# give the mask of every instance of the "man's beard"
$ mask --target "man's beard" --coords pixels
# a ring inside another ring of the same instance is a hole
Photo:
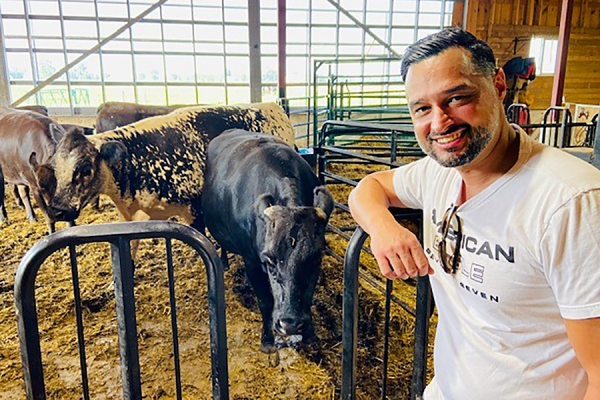
[[[466,127],[464,134],[467,138],[467,148],[460,154],[454,155],[452,151],[444,151],[445,157],[442,159],[434,150],[432,143],[427,138],[427,149],[424,148],[425,153],[439,163],[442,167],[456,167],[465,165],[473,161],[482,151],[491,140],[493,135],[492,131],[482,126],[474,128],[470,126]]]

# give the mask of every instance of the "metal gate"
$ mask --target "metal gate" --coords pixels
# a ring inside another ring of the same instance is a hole
[[[90,399],[87,373],[82,311],[77,264],[76,245],[103,242],[110,244],[116,305],[123,392],[123,399],[142,400],[134,291],[134,269],[130,251],[132,240],[161,238],[165,239],[176,388],[177,399],[182,399],[182,393],[172,252],[172,240],[176,239],[192,247],[201,257],[206,266],[208,290],[213,399],[228,399],[228,373],[223,270],[215,249],[207,238],[189,226],[167,221],[147,221],[92,225],[74,227],[54,233],[41,240],[26,253],[18,268],[15,280],[15,302],[17,311],[18,327],[26,390],[28,399],[46,399],[35,293],[35,281],[40,266],[50,255],[63,248],[68,248],[72,275],[82,387],[82,399]]]

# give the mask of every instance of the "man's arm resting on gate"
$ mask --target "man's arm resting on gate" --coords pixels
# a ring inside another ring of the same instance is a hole
[[[600,317],[595,318],[576,320],[565,319],[564,321],[569,339],[575,351],[577,357],[587,374],[588,378],[588,386],[584,400],[600,400]]]
[[[348,200],[352,216],[356,221],[371,237],[371,249],[378,263],[382,274],[390,279],[414,277],[418,275],[422,276],[433,272],[429,267],[428,261],[418,240],[412,232],[398,224],[388,209],[391,207],[406,208],[398,198],[394,191],[393,182],[394,170],[376,172],[363,178],[351,193]]]

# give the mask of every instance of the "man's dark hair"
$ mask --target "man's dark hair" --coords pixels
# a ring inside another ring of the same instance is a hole
[[[438,54],[451,47],[459,47],[467,49],[471,55],[473,64],[476,70],[489,77],[495,75],[495,58],[492,50],[486,42],[478,39],[473,35],[459,27],[451,27],[425,37],[408,47],[404,53],[401,63],[401,73],[403,81],[406,81],[406,76],[411,65]]]

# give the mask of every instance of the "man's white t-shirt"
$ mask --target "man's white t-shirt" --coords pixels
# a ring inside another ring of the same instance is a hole
[[[462,241],[459,270],[453,276],[444,272],[438,259],[439,226],[444,213],[459,197],[463,180],[455,169],[443,167],[429,157],[397,169],[394,176],[394,187],[399,199],[408,207],[424,210],[424,249],[435,272],[430,279],[439,317],[434,350],[435,377],[425,391],[425,400],[534,399],[554,400],[582,399],[587,385],[587,376],[577,359],[568,339],[563,319],[582,319],[600,316],[600,170],[564,152],[535,142],[519,129],[520,147],[518,160],[511,170],[484,190],[458,207],[457,214],[462,224]],[[449,234],[450,248],[454,236]]]

